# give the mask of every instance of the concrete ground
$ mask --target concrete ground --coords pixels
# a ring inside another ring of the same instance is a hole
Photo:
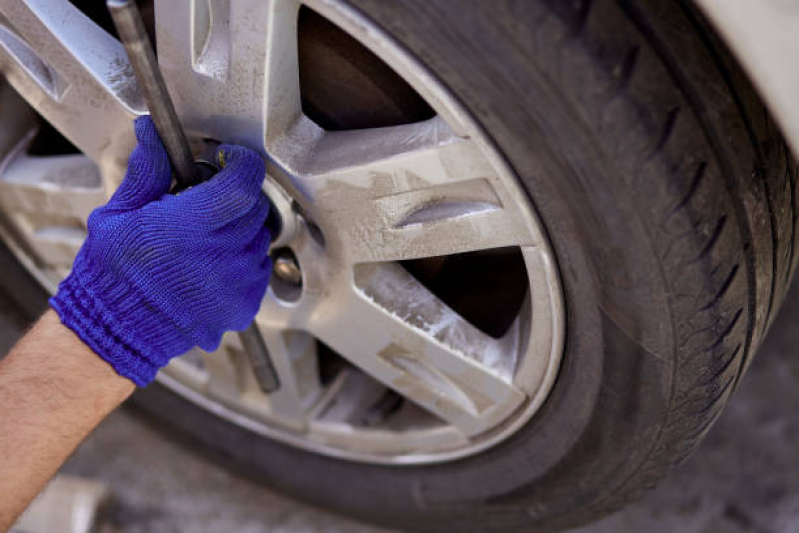
[[[799,533],[799,347],[799,283],[795,286],[763,349],[733,399],[702,445],[683,466],[640,502],[597,523],[575,530],[581,533],[659,532],[704,533],[729,533],[750,532]],[[102,480],[113,487],[117,497],[102,531],[131,533],[144,532],[204,532],[256,533],[261,532],[360,533],[388,531],[353,522],[308,506],[233,475],[183,445],[158,432],[144,417],[125,407],[105,420],[64,467],[64,471]],[[9,344],[17,334],[16,325],[4,320],[0,311],[0,350]]]

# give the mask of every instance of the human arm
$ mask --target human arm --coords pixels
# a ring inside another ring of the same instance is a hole
[[[225,331],[242,330],[250,325],[266,290],[272,266],[268,254],[270,235],[265,225],[270,205],[260,188],[266,171],[260,155],[243,147],[222,145],[219,152],[223,169],[208,181],[176,194],[169,194],[172,176],[167,155],[148,116],[136,120],[138,145],[130,157],[127,175],[108,203],[94,211],[88,219],[88,235],[68,275],[50,301],[52,307],[0,366],[0,522],[0,529],[19,512],[87,433],[137,385],[147,386],[162,366],[197,345],[208,351],[216,350]],[[112,385],[122,380],[121,391]]]
[[[0,531],[6,531],[77,446],[100,421],[135,390],[134,383],[118,374],[81,341],[73,331],[63,325],[54,311],[48,310],[0,363],[0,482]]]

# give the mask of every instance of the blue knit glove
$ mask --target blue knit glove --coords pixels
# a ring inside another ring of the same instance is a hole
[[[146,386],[169,360],[196,346],[215,351],[225,330],[243,330],[251,323],[265,293],[271,272],[271,262],[267,254],[270,237],[265,225],[270,203],[260,189],[266,172],[260,155],[244,147],[225,145],[219,148],[224,168],[208,181],[175,195],[167,194],[172,181],[168,157],[148,115],[134,122],[138,145],[131,155],[126,178],[106,205],[96,209],[88,219],[88,236],[75,260],[72,271],[49,302],[64,323],[119,373],[141,386]]]

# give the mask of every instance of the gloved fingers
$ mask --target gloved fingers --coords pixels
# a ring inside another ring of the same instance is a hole
[[[210,234],[223,248],[234,253],[246,252],[251,242],[262,229],[266,227],[265,223],[267,219],[270,207],[270,204],[266,196],[262,194],[255,207],[247,213],[240,217],[219,228],[212,229]]]
[[[169,159],[152,121],[149,115],[139,116],[135,121],[135,133],[138,144],[129,157],[127,173],[122,183],[113,195],[107,205],[112,208],[126,210],[131,210],[139,208],[161,197],[168,192],[171,184],[172,176]]]
[[[215,228],[221,227],[247,214],[258,202],[261,195],[261,188],[265,175],[265,165],[260,155],[253,150],[241,146],[229,145],[221,145],[219,152],[219,159],[222,169],[211,179],[181,193],[180,197],[192,206],[192,210],[196,217]]]
[[[268,255],[266,255],[260,266],[261,270],[265,273],[268,279],[270,280],[273,266],[272,258]]]
[[[235,309],[229,309],[229,313],[226,318],[230,320],[224,325],[224,329],[240,331],[249,326],[261,305],[264,296],[266,292],[269,280],[269,272],[264,270],[254,261],[252,255],[241,253],[233,257],[229,257],[225,264],[229,271],[238,274],[234,277],[226,276],[212,281],[212,285],[225,283],[218,288],[231,296],[230,301],[236,301]]]
[[[270,231],[267,226],[263,226],[244,250],[244,254],[249,268],[254,276],[261,278],[265,275],[268,279],[271,275],[272,263],[269,255],[269,251],[272,240]]]
[[[238,322],[232,325],[231,329],[237,331],[242,331],[248,327],[252,322],[260,309],[262,300],[267,292],[269,277],[261,272],[257,279],[248,284],[244,290],[241,299],[243,303],[241,310],[242,312]]]
[[[245,253],[254,258],[256,264],[260,266],[267,255],[271,242],[271,236],[269,230],[265,225],[258,232],[245,249]]]

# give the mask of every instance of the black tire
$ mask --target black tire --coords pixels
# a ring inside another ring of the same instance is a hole
[[[263,438],[216,417],[156,384],[138,393],[134,401],[244,468],[250,475],[308,501],[367,520],[416,531],[548,531],[582,523],[622,506],[658,481],[688,454],[716,419],[760,343],[781,302],[795,266],[797,197],[794,162],[754,91],[690,6],[676,1],[447,0],[349,0],[420,59],[469,109],[519,175],[545,224],[559,262],[568,310],[566,351],[562,369],[550,398],[531,422],[509,440],[477,456],[450,463],[420,467],[371,466],[313,455]]]

